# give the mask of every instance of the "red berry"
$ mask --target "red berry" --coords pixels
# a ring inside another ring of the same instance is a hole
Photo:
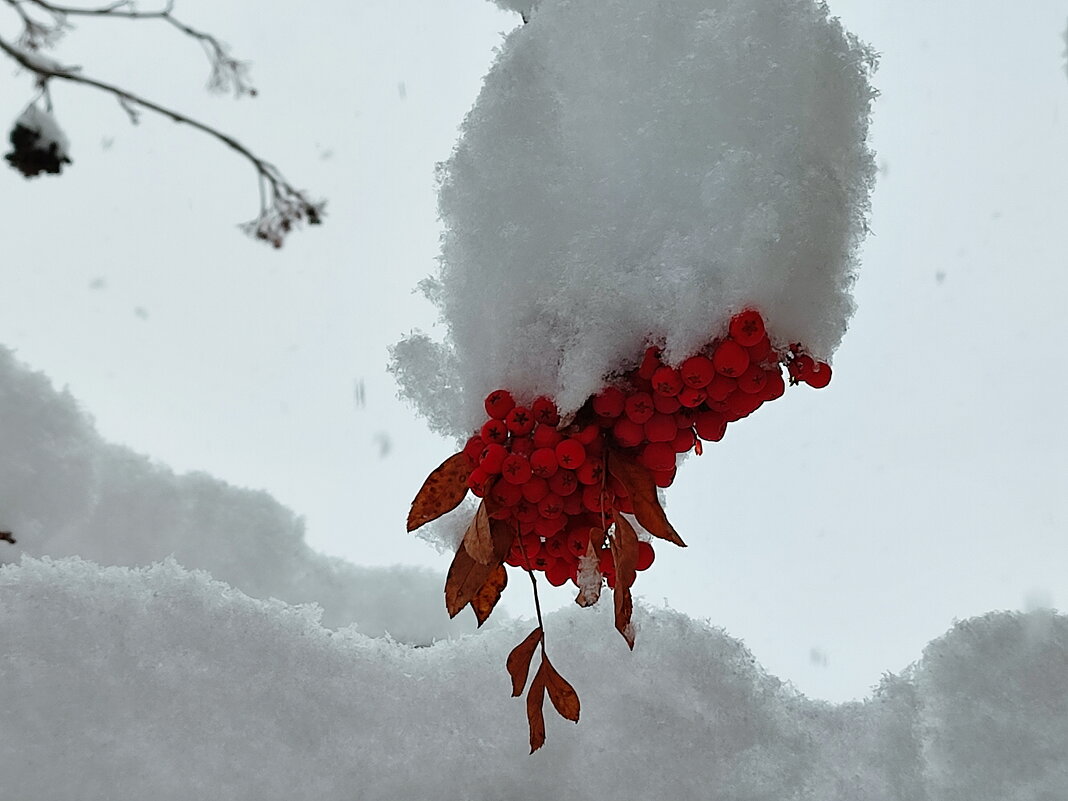
[[[638,392],[626,398],[625,407],[625,413],[628,418],[634,422],[639,424],[643,424],[652,416],[655,411],[653,404],[653,400],[650,394],[645,392]]]
[[[555,452],[559,466],[571,469],[576,469],[585,461],[586,453],[584,446],[577,438],[567,438],[556,445]]]
[[[499,420],[503,420],[515,405],[514,397],[507,391],[502,389],[498,389],[488,395],[485,400],[485,409],[491,418]]]
[[[507,441],[508,435],[508,430],[504,422],[498,419],[491,419],[483,425],[480,432],[481,438],[485,444],[494,443],[503,445]]]
[[[626,396],[619,388],[612,386],[607,386],[592,399],[592,408],[599,417],[610,419],[618,418],[623,413]]]
[[[690,408],[695,408],[701,405],[707,398],[707,392],[703,389],[697,389],[687,386],[678,394],[678,400],[683,407]]]
[[[663,471],[670,470],[675,467],[676,453],[670,442],[651,442],[644,447],[639,458],[639,462],[652,471]]]
[[[694,431],[688,427],[683,429],[677,429],[676,437],[672,440],[671,444],[676,453],[685,453],[692,449],[696,442]]]
[[[636,569],[639,571],[643,571],[649,568],[652,564],[655,558],[654,550],[650,543],[643,541],[639,541]]]
[[[600,426],[596,424],[591,424],[584,427],[577,432],[573,434],[573,438],[585,446],[589,446],[594,443],[600,435],[601,431]]]
[[[569,557],[570,553],[567,547],[567,542],[565,537],[561,536],[550,536],[544,544],[546,551],[555,558],[562,558],[566,552]]]
[[[476,435],[469,438],[462,451],[473,464],[477,465],[485,448],[485,444],[480,435]]]
[[[623,447],[631,447],[636,446],[644,440],[644,426],[633,421],[629,417],[623,416],[618,419],[613,426],[612,433],[619,445]]]
[[[643,426],[646,440],[650,442],[671,442],[677,434],[677,427],[673,415],[656,413]]]
[[[584,505],[582,492],[573,490],[570,494],[564,496],[564,514],[572,517],[587,511]],[[581,486],[576,481],[576,489]]]
[[[534,427],[535,419],[531,410],[522,406],[516,406],[506,414],[505,422],[510,432],[517,435],[525,435],[531,432]]]
[[[727,412],[728,419],[735,420],[742,419],[755,411],[763,402],[762,398],[756,394],[747,394],[743,392],[737,392],[730,397],[727,402],[728,407]]]
[[[477,497],[483,497],[489,485],[493,478],[480,467],[475,467],[470,474],[467,481],[467,485]]]
[[[559,496],[550,492],[538,503],[539,514],[545,518],[552,518],[561,516],[563,511],[563,499]]]
[[[671,486],[676,475],[677,468],[672,468],[671,470],[661,471],[651,471],[657,487],[664,488]]]
[[[532,438],[523,436],[512,436],[509,447],[511,452],[529,458],[535,449]]]
[[[709,358],[703,355],[695,355],[682,362],[679,369],[682,380],[688,387],[699,389],[706,387],[714,377],[716,373],[713,363]]]
[[[654,409],[657,412],[665,414],[673,414],[681,408],[680,396],[669,396],[654,392],[652,395]]]
[[[532,434],[532,441],[535,448],[554,448],[557,443],[564,437],[557,429],[547,425],[539,424],[534,430]]]
[[[479,463],[480,467],[489,474],[494,475],[500,474],[503,461],[509,454],[506,448],[502,445],[495,443],[491,443],[486,446],[481,455]]]
[[[602,462],[598,460],[587,460],[576,470],[576,476],[579,482],[584,485],[596,485],[602,483],[604,476],[604,470]]]
[[[599,570],[607,577],[610,575],[614,575],[615,566],[613,557],[610,549],[606,548],[601,550],[599,556]]]
[[[801,354],[788,363],[787,367],[793,384],[808,380],[808,377],[815,367],[815,363],[813,359],[805,354]]]
[[[548,488],[557,495],[565,498],[575,492],[579,485],[575,472],[567,469],[559,469],[548,479]]]
[[[717,372],[724,376],[735,377],[741,375],[749,366],[749,356],[745,348],[730,340],[726,340],[718,346],[713,357],[713,363]]]
[[[535,504],[523,499],[516,504],[513,508],[513,513],[517,520],[522,522],[532,524],[541,518],[537,507]]]
[[[566,583],[571,576],[572,570],[572,566],[569,561],[557,558],[545,568],[546,580],[553,586],[561,586]]]
[[[743,393],[752,394],[758,394],[762,392],[767,382],[767,375],[763,369],[756,364],[751,364],[749,368],[738,378],[738,387]]]
[[[533,475],[547,479],[557,472],[558,466],[557,457],[553,448],[545,447],[536,449],[532,452],[529,458]]]
[[[566,523],[566,517],[562,514],[551,518],[541,517],[533,523],[535,532],[542,536],[551,537],[560,533],[563,529]]]
[[[523,493],[521,488],[517,485],[504,481],[497,481],[488,495],[499,508],[505,508],[514,506],[523,499]]]
[[[654,391],[662,395],[671,397],[677,395],[685,385],[677,370],[668,366],[662,366],[655,371],[651,379]]]
[[[718,374],[706,388],[708,395],[708,399],[712,401],[721,401],[726,399],[730,394],[736,390],[737,386],[736,380],[732,378]]]
[[[780,366],[775,363],[767,372],[767,382],[761,397],[766,401],[774,400],[782,396],[785,391],[785,382],[782,375]]]
[[[530,565],[535,570],[540,570],[544,571],[548,567],[556,560],[551,556],[542,548],[535,557],[530,558]]]
[[[659,349],[654,347],[650,347],[645,350],[642,362],[637,371],[637,375],[644,380],[650,380],[655,372],[661,365],[659,357]]]
[[[695,423],[696,434],[703,440],[717,442],[721,440],[724,435],[727,423],[727,419],[722,413],[710,410],[698,414]]]
[[[804,380],[812,387],[817,389],[826,387],[829,383],[831,379],[831,367],[824,362],[818,362],[809,372],[807,377]]]
[[[581,494],[583,506],[588,510],[592,512],[600,512],[606,509],[607,503],[607,492],[601,485],[586,485]]]
[[[747,350],[749,354],[751,362],[759,363],[767,361],[772,361],[778,358],[773,352],[770,340],[765,336],[754,345],[748,347]]]
[[[566,547],[574,557],[581,557],[585,555],[588,547],[589,539],[589,533],[587,529],[583,528],[573,528],[568,531],[566,535]]]
[[[548,397],[542,396],[534,400],[532,407],[532,412],[537,423],[553,428],[559,424],[559,414],[555,403]]]
[[[521,492],[523,496],[529,503],[536,504],[542,500],[551,490],[549,484],[545,479],[535,475],[521,485]]]
[[[757,344],[765,335],[765,326],[761,315],[756,310],[746,310],[734,316],[729,325],[729,331],[731,338],[741,346],[746,347]]]
[[[504,459],[502,466],[502,478],[510,483],[517,484],[523,484],[529,480],[532,476],[532,470],[529,460],[520,454],[513,453]]]

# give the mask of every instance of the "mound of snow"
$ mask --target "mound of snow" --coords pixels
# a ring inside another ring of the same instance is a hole
[[[721,331],[732,313],[752,304],[766,315],[778,344],[800,341],[818,358],[830,359],[851,316],[856,247],[864,232],[874,162],[866,144],[872,89],[867,81],[874,57],[814,0],[598,0],[540,0],[530,20],[509,34],[466,121],[456,151],[440,169],[440,212],[444,227],[440,274],[423,284],[448,329],[444,343],[417,333],[394,350],[394,371],[403,390],[436,429],[462,439],[483,421],[482,398],[497,386],[507,388],[526,400],[543,393],[556,398],[564,413],[577,409],[609,374],[633,363],[650,341],[665,344],[668,360],[677,364]]]

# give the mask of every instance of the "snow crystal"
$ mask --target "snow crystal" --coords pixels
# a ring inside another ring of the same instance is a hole
[[[576,410],[609,374],[631,364],[649,341],[666,345],[667,358],[676,364],[724,329],[730,314],[750,305],[764,311],[778,344],[801,340],[816,358],[830,359],[851,315],[856,248],[863,234],[874,167],[867,140],[873,56],[814,0],[603,0],[599,2],[541,0],[530,22],[509,34],[465,123],[455,152],[440,169],[440,212],[444,227],[440,273],[422,285],[448,327],[443,344],[417,333],[395,348],[393,366],[403,394],[413,400],[435,429],[462,438],[481,423],[483,397],[494,388],[507,387],[523,399],[550,394],[565,412]]]
[[[636,608],[640,646],[631,653],[611,625],[608,606],[560,611],[546,620],[553,663],[578,691],[583,707],[579,727],[548,714],[548,744],[528,757],[524,702],[510,698],[504,658],[532,625],[502,627],[478,636],[419,649],[318,626],[315,610],[256,600],[171,562],[136,570],[100,567],[77,559],[29,560],[0,568],[0,746],[6,798],[229,799],[530,799],[587,797],[592,785],[604,797],[632,799],[796,799],[800,801],[916,801],[921,798],[982,800],[1068,798],[1068,671],[1064,671],[1068,618],[1047,613],[995,614],[960,624],[931,646],[907,674],[887,677],[870,701],[835,706],[809,701],[761,670],[744,646],[722,632],[674,612]]]
[[[0,467],[0,531],[13,531],[18,543],[13,547],[1,542],[0,559],[17,559],[20,554],[58,556],[77,555],[107,564],[141,565],[173,556],[189,567],[200,568],[257,598],[279,598],[291,603],[317,602],[324,608],[324,622],[331,627],[355,624],[367,635],[389,635],[404,642],[427,644],[438,638],[473,630],[474,618],[466,614],[450,622],[440,595],[444,577],[432,571],[404,567],[384,568],[361,567],[316,553],[305,543],[302,520],[265,493],[241,489],[201,473],[180,475],[133,452],[104,442],[69,394],[55,392],[47,378],[20,365],[7,349],[0,348],[0,443],[4,443]]]

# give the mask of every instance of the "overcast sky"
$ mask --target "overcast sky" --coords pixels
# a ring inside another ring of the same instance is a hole
[[[74,164],[63,176],[27,182],[10,169],[0,170],[0,341],[77,396],[104,434],[179,470],[205,470],[238,485],[265,489],[305,516],[312,546],[365,564],[420,564],[445,569],[449,559],[403,531],[408,505],[422,478],[453,450],[399,401],[385,368],[388,346],[413,327],[434,330],[435,310],[412,290],[435,266],[438,239],[433,166],[448,155],[502,34],[519,21],[481,0],[326,0],[311,11],[244,0],[178,0],[180,17],[218,34],[251,62],[260,98],[236,102],[202,92],[208,69],[197,45],[150,22],[80,21],[56,56],[220,126],[281,167],[294,183],[330,200],[325,226],[295,235],[281,253],[244,239],[235,227],[258,210],[254,173],[240,158],[196,132],[147,115],[136,129],[113,100],[77,87],[55,87],[56,114],[71,139]],[[731,429],[726,440],[685,464],[668,496],[671,520],[691,545],[685,552],[659,548],[656,565],[640,577],[635,592],[721,626],[745,641],[767,669],[813,696],[835,700],[862,697],[884,672],[901,670],[956,619],[995,609],[1064,604],[1068,591],[1068,523],[1062,498],[1068,469],[1068,435],[1063,420],[1068,170],[1068,76],[1065,69],[1066,0],[1030,0],[1007,11],[1001,2],[836,0],[831,11],[882,54],[872,139],[881,169],[857,293],[858,312],[836,358],[834,383],[825,391],[798,390]],[[14,120],[32,96],[30,81],[8,65],[0,78],[0,114]],[[505,598],[513,614],[528,614],[526,593]],[[0,31],[10,37],[16,22],[0,14]]]

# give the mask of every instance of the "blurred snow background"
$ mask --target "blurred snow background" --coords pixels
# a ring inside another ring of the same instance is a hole
[[[425,473],[451,451],[397,402],[385,367],[387,346],[413,327],[433,328],[435,310],[409,290],[431,271],[438,248],[432,164],[447,157],[500,37],[517,18],[475,1],[323,3],[317,15],[249,17],[245,3],[186,1],[182,11],[253,59],[261,99],[238,105],[200,94],[198,52],[159,29],[112,29],[84,23],[62,57],[151,94],[163,79],[167,100],[215,121],[279,162],[297,182],[332,199],[327,227],[295,237],[280,255],[245,242],[230,225],[253,215],[256,200],[247,169],[198,135],[149,118],[135,130],[111,101],[66,90],[55,94],[76,165],[60,181],[25,183],[9,170],[0,174],[4,224],[0,340],[72,393],[95,416],[101,441],[75,407],[4,355],[4,409],[29,411],[32,422],[4,425],[1,524],[21,538],[1,556],[78,554],[105,564],[145,564],[173,553],[179,563],[127,573],[75,563],[26,562],[3,570],[4,659],[4,748],[22,796],[46,796],[48,776],[135,796],[175,794],[175,770],[201,761],[218,788],[235,738],[249,744],[232,795],[307,775],[306,797],[352,794],[337,764],[356,767],[371,797],[391,797],[411,758],[392,748],[393,736],[434,743],[455,798],[480,796],[455,765],[489,746],[522,755],[523,711],[507,697],[503,657],[525,629],[508,625],[458,644],[417,650],[317,628],[314,611],[289,612],[265,599],[321,603],[324,622],[419,643],[449,630],[435,622],[441,579],[390,564],[443,568],[447,560],[403,533],[400,520]],[[882,54],[873,137],[881,171],[856,299],[860,310],[836,358],[836,381],[824,393],[792,393],[682,471],[670,495],[672,520],[692,544],[686,552],[662,551],[636,588],[654,608],[640,644],[609,683],[613,631],[597,614],[561,613],[557,642],[586,706],[580,727],[553,726],[544,757],[562,765],[580,745],[605,759],[597,780],[617,787],[649,778],[663,731],[691,737],[676,797],[692,797],[728,775],[739,796],[836,798],[1037,798],[1065,796],[1063,767],[1043,755],[1064,753],[1063,662],[1063,620],[1041,611],[971,623],[929,646],[925,659],[866,703],[833,708],[802,699],[754,668],[735,696],[703,683],[736,674],[735,643],[691,620],[710,619],[744,641],[763,667],[817,699],[862,699],[886,671],[901,671],[955,621],[995,609],[1054,606],[1065,597],[1063,376],[1055,357],[1064,333],[1063,216],[1068,204],[1062,2],[1033,2],[1008,14],[993,2],[867,4],[841,0],[831,10]],[[494,769],[504,786],[546,791],[544,764],[517,758]],[[774,723],[709,725],[707,716],[746,706],[753,695]],[[4,80],[0,100],[14,120],[30,97],[27,84]],[[353,687],[409,696],[390,714]],[[605,754],[622,728],[639,737],[615,764]],[[800,767],[785,754],[801,742],[825,755]],[[462,683],[452,698],[424,677],[445,672]],[[336,691],[299,712],[318,676]],[[260,601],[251,601],[183,568],[201,568]],[[655,686],[678,670],[677,693],[653,696]],[[744,759],[714,737],[719,730],[750,749]],[[225,477],[244,491],[187,470]],[[681,630],[694,640],[671,652]],[[507,611],[529,615],[523,597]],[[130,73],[137,60],[159,68]]]

